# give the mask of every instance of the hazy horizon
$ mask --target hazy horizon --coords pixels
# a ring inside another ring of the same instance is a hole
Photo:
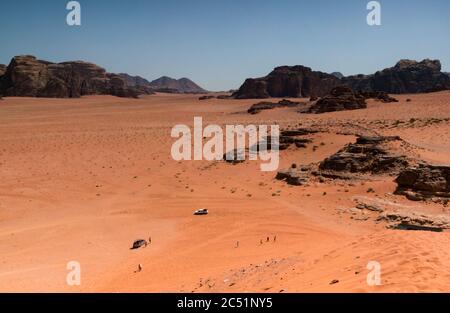
[[[312,2],[296,0],[272,1],[214,1],[194,0],[190,2],[133,0],[128,2],[99,0],[94,3],[80,0],[82,11],[82,26],[68,26],[65,21],[67,13],[65,0],[50,0],[38,2],[27,0],[14,3],[1,3],[2,11],[8,13],[0,22],[2,48],[0,52],[0,63],[7,65],[14,55],[30,54],[42,59],[55,62],[82,60],[94,63],[105,68],[109,72],[137,75],[152,81],[162,76],[168,76],[177,79],[187,77],[206,89],[213,91],[237,89],[246,78],[265,76],[275,67],[285,65],[304,65],[323,72],[340,72],[345,75],[368,74],[392,66],[401,59],[413,59],[419,61],[426,58],[441,60],[443,71],[450,72],[450,22],[446,15],[450,10],[450,3],[444,0],[424,1],[380,1],[382,6],[382,26],[368,26],[366,22],[367,0],[350,0],[335,2],[321,0]]]

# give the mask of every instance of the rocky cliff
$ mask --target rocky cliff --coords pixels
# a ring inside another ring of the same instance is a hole
[[[339,73],[328,74],[311,70],[310,68],[298,65],[296,66],[283,66],[277,68],[265,77],[253,79],[247,79],[237,92],[233,93],[236,99],[257,98],[282,97],[320,97],[326,95],[335,87],[341,85],[346,85],[358,92],[383,92],[395,94],[431,92],[450,89],[450,77],[445,73],[441,73],[441,65],[440,61],[427,59],[420,62],[408,60],[401,60],[394,67],[385,69],[372,75],[359,75],[344,77]]]
[[[310,68],[298,65],[299,66],[284,66],[275,68],[268,76],[254,79],[247,79],[237,92],[234,93],[234,97],[238,99],[255,98],[284,97],[314,97],[326,95],[335,87],[340,84],[340,80],[333,75],[315,71]]]
[[[131,86],[119,75],[108,73],[103,68],[91,63],[80,61],[55,63],[39,60],[33,56],[25,55],[14,57],[0,78],[0,94],[7,96],[51,97],[64,98],[76,98],[85,95],[113,95],[123,97],[136,97],[142,92]]]
[[[450,77],[441,71],[441,64],[439,60],[431,60],[427,59],[420,62],[409,60],[401,60],[393,67],[382,70],[372,75],[359,75],[347,77],[341,81],[350,86],[355,90],[362,91],[381,91],[393,94],[418,93],[422,93],[446,90],[450,89]]]

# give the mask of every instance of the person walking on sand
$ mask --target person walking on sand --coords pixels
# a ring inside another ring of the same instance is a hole
[[[239,241],[237,241],[236,244],[235,248],[239,248]]]

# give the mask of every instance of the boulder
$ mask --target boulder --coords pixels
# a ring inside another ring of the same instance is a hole
[[[252,79],[247,79],[237,92],[232,95],[236,98],[241,99],[279,97],[290,97],[294,98],[299,97],[321,96],[326,94],[334,87],[340,84],[340,80],[336,77],[329,74],[311,70],[311,68],[299,65],[295,66],[283,66],[275,68],[269,75],[261,78]]]
[[[280,170],[277,174],[275,178],[278,180],[284,181],[288,184],[290,185],[299,186],[307,184],[309,180],[309,168],[305,167],[305,168],[292,167],[286,170]]]
[[[142,239],[138,239],[134,241],[132,247],[129,249],[133,250],[138,249],[143,247],[147,247],[148,243],[146,240]]]
[[[396,180],[397,185],[396,194],[405,195],[408,199],[417,201],[419,200],[434,199],[448,201],[450,198],[450,166],[441,166],[422,163],[417,166],[402,170]]]

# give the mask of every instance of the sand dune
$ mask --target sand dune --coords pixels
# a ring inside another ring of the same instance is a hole
[[[260,171],[258,162],[247,162],[233,166],[224,162],[191,161],[179,162],[172,160],[170,130],[176,124],[192,125],[194,116],[203,116],[204,123],[231,124],[238,123],[296,125],[322,127],[327,131],[311,135],[313,144],[304,149],[291,149],[281,152],[281,167],[321,161],[354,140],[356,133],[398,135],[408,143],[407,152],[434,163],[450,164],[450,91],[428,94],[398,96],[399,103],[381,103],[370,100],[368,109],[319,115],[299,114],[292,108],[269,110],[254,116],[245,112],[256,100],[197,100],[198,96],[159,94],[132,100],[105,96],[93,96],[77,99],[4,98],[0,103],[0,291],[106,292],[111,291],[138,292],[182,291],[189,292],[351,292],[450,291],[449,233],[421,232],[390,230],[373,218],[359,219],[346,210],[354,206],[354,197],[359,196],[392,203],[392,208],[418,211],[430,214],[447,214],[449,209],[441,204],[414,202],[392,194],[396,187],[392,177],[381,177],[368,181],[349,184],[340,181],[319,183],[296,187],[274,180],[275,173]],[[73,287],[66,285],[66,263],[73,260],[80,262],[82,270],[82,285]],[[378,261],[382,268],[382,286],[370,287],[366,281],[369,261]],[[129,250],[134,239],[152,237],[152,243],[145,249]],[[194,216],[192,211],[202,207],[210,209],[209,216]],[[143,271],[135,273],[139,263]],[[367,194],[369,186],[376,192]]]

